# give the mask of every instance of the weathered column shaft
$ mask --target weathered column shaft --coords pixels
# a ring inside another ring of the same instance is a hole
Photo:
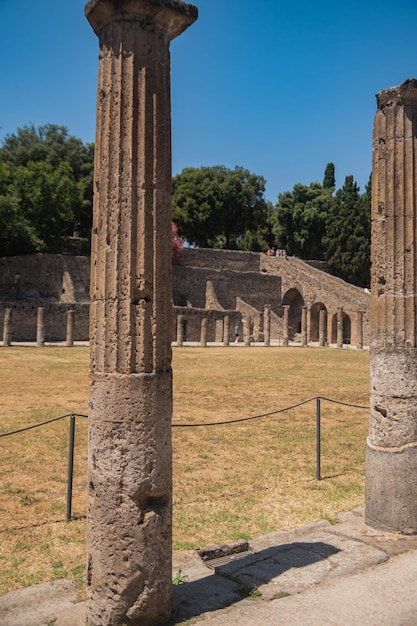
[[[207,318],[205,317],[201,319],[200,338],[201,347],[206,347],[207,345]]]
[[[95,626],[149,625],[168,621],[171,612],[172,484],[171,449],[172,386],[171,359],[171,196],[170,41],[197,18],[197,8],[177,0],[90,0],[85,9],[86,15],[100,41],[91,268],[90,346],[89,477],[87,607],[87,624]]]
[[[398,87],[385,90],[377,95],[378,106],[374,124],[372,194],[371,347],[370,357],[371,391],[370,427],[367,442],[366,496],[365,518],[368,524],[374,527],[405,533],[417,533],[417,360],[416,339],[417,317],[417,166],[417,80],[410,79]]]
[[[243,323],[244,346],[250,346],[251,344],[251,336],[252,320],[251,316],[248,316],[244,318]]]
[[[271,317],[271,305],[265,305],[264,308],[264,316],[263,320],[264,332],[264,344],[266,347],[270,347],[270,339]]]
[[[74,319],[75,311],[73,310],[69,310],[67,311],[66,320],[66,346],[73,346],[74,328]]]
[[[357,334],[357,338],[356,345],[357,349],[362,349],[363,347],[363,312],[361,311],[357,311],[356,314],[357,329],[356,330]]]
[[[307,307],[303,305],[301,313],[301,326],[302,342],[302,346],[305,347],[307,346]]]
[[[327,314],[327,343],[328,345],[332,343],[334,343],[333,338],[333,316],[332,312],[328,313]]]
[[[307,345],[311,342],[312,330],[312,320],[311,309],[310,307],[306,307],[306,345]]]
[[[183,329],[183,315],[177,315],[177,323],[176,328],[177,332],[176,333],[177,337],[176,339],[176,343],[178,347],[182,347],[183,345],[183,334],[184,336]]]
[[[323,309],[322,308],[319,312],[319,347],[324,347],[326,342],[326,324],[327,312]]]
[[[337,311],[337,348],[343,348],[343,308],[339,307]]]
[[[225,347],[229,346],[229,342],[230,342],[229,338],[230,326],[230,320],[229,315],[225,315],[224,317],[223,324],[223,344]]]
[[[43,347],[45,343],[45,335],[44,312],[44,308],[42,307],[38,307],[37,310],[37,335],[36,343],[38,347]]]
[[[283,346],[288,346],[289,344],[289,305],[283,305]]]
[[[4,310],[3,329],[3,343],[4,347],[11,347],[12,327],[12,309],[7,308]]]

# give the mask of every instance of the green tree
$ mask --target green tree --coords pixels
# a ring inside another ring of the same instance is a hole
[[[52,170],[59,188],[54,194],[54,200],[59,201],[68,195],[68,179],[72,178],[77,187],[77,195],[72,192],[71,209],[74,220],[80,224],[81,231],[88,235],[91,228],[92,206],[92,189],[94,158],[94,144],[84,145],[81,140],[69,134],[66,127],[49,124],[37,128],[32,125],[19,128],[16,133],[6,137],[0,150],[0,161],[8,166],[13,176],[17,175],[21,186],[23,174],[21,168],[30,168],[27,178],[31,178],[35,163],[43,163],[49,167],[49,176]],[[68,205],[61,208],[57,207],[58,221],[63,214],[68,215]],[[51,215],[51,223],[55,223],[55,217]],[[40,193],[39,188],[35,190],[35,196]],[[46,170],[41,168],[41,172],[46,175]],[[30,192],[26,191],[25,196]]]
[[[323,181],[323,188],[326,189],[334,189],[335,187],[335,167],[333,163],[328,163],[325,170]]]
[[[74,178],[70,165],[65,161],[61,162],[56,168],[45,162],[30,162],[25,166],[19,166],[15,168],[11,185],[12,196],[18,201],[19,210],[25,221],[32,226],[40,239],[45,242],[48,237],[64,236],[71,234],[76,215],[76,211],[79,203],[80,190]]]
[[[331,189],[324,189],[318,182],[313,182],[308,186],[297,183],[292,190],[279,195],[276,207],[276,222],[274,231],[278,248],[285,249],[288,254],[297,256],[303,259],[313,259],[322,260],[326,257],[323,242],[328,211],[332,202]]]
[[[43,242],[37,237],[36,230],[24,216],[20,210],[19,200],[11,190],[12,182],[12,175],[11,168],[0,160],[0,249],[2,255],[24,254],[38,249],[40,250],[44,248]]]
[[[261,230],[266,227],[269,213],[268,206],[264,198],[265,182],[264,178],[256,175],[241,167],[236,167],[232,170],[222,166],[187,168],[173,178],[173,219],[182,235],[191,245],[205,247],[235,249],[245,249],[252,245],[264,245]],[[252,239],[248,233],[259,230],[257,238]]]
[[[327,219],[325,243],[329,268],[331,272],[349,282],[364,287],[368,285],[370,269],[370,203],[371,187],[369,183],[365,194],[361,195],[359,187],[354,180],[353,176],[347,176],[343,187],[337,190]]]

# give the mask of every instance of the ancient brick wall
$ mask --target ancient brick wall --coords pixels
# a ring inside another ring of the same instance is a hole
[[[0,300],[41,303],[51,302],[74,303],[72,302],[89,303],[89,296],[90,262],[89,257],[56,255],[50,254],[31,254],[31,255],[4,257],[0,258]]]
[[[344,335],[354,345],[358,338],[357,330],[358,310],[363,314],[363,344],[369,346],[369,311],[370,295],[366,291],[328,274],[296,258],[269,257],[263,253],[202,249],[184,249],[181,264],[173,266],[173,300],[174,308],[172,338],[176,338],[176,313],[179,308],[186,308],[186,331],[188,340],[199,341],[202,315],[208,316],[210,311],[218,311],[221,315],[208,317],[207,340],[214,341],[226,312],[239,322],[244,315],[252,317],[255,340],[263,341],[263,311],[266,304],[271,305],[271,339],[279,339],[282,335],[282,304],[290,304],[290,335],[299,334],[302,305],[308,308],[308,342],[318,341],[319,315],[321,308],[326,311],[327,343],[336,343],[337,313],[339,306],[344,310]],[[0,324],[3,325],[3,311],[6,301],[14,310],[14,327],[18,336],[25,340],[32,340],[36,335],[36,309],[38,305],[46,306],[46,333],[52,338],[65,340],[66,305],[77,304],[75,317],[74,340],[88,340],[88,317],[90,262],[89,257],[75,257],[60,255],[36,254],[28,256],[0,258]]]

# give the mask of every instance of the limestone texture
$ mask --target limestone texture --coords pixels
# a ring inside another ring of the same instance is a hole
[[[417,251],[416,244],[417,200],[416,196],[417,174],[415,163],[417,152],[417,80],[409,79],[400,85],[377,94],[377,111],[374,125],[372,191],[372,247],[370,353],[371,392],[370,428],[367,444],[366,497],[365,520],[373,527],[404,533],[417,533],[417,352],[416,337],[417,315]]]
[[[197,18],[197,8],[176,0],[92,0],[86,5],[85,13],[100,43],[97,112],[90,296],[90,380],[87,553],[88,557],[86,623],[91,626],[155,626],[169,621],[172,601],[171,557],[172,549],[172,483],[171,436],[172,400],[171,346],[171,187],[170,42]]]

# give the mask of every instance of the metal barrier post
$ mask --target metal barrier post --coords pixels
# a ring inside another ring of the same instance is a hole
[[[316,479],[321,481],[321,412],[320,397],[317,397],[316,400]]]
[[[72,511],[72,496],[74,455],[75,429],[75,416],[73,413],[70,417],[70,432],[69,443],[68,466],[67,496],[66,511],[66,520],[68,523],[71,519]]]

